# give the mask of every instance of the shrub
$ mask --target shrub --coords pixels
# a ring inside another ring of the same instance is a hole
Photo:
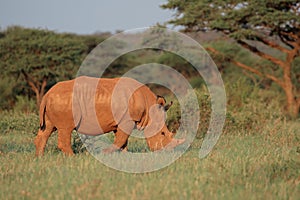
[[[284,116],[279,102],[285,101],[277,94],[276,91],[265,90],[254,84],[246,78],[240,78],[235,82],[226,85],[227,103],[227,110],[224,128],[223,129],[223,133],[228,134],[256,134],[262,129],[267,122],[284,119]],[[209,93],[205,87],[201,87],[194,90],[197,96],[200,109],[200,121],[196,138],[203,138],[207,131],[209,126],[211,111],[211,99]],[[181,115],[179,103],[176,100],[174,104],[168,112],[168,116],[167,123],[170,130],[176,131],[181,124]],[[188,94],[186,98],[190,98]]]
[[[17,112],[22,113],[20,112],[25,113],[33,113],[37,111],[37,107],[36,102],[32,99],[27,98],[29,97],[23,96],[18,95],[17,97],[16,95],[16,102],[14,107],[13,108],[14,111]]]
[[[4,112],[0,112],[0,133],[3,134],[7,134],[13,132],[19,132],[36,134],[39,127],[39,122],[38,115],[37,115],[33,113],[27,113],[8,111],[2,111]]]

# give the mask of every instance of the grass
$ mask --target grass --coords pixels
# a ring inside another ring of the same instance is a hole
[[[215,147],[208,157],[200,160],[198,156],[201,139],[196,139],[186,153],[172,164],[160,170],[154,172],[138,174],[132,174],[119,171],[107,167],[86,152],[77,154],[72,157],[67,157],[57,150],[56,134],[50,137],[44,157],[38,158],[34,156],[35,149],[33,144],[34,134],[31,134],[37,129],[38,117],[34,114],[18,114],[4,111],[1,115],[0,123],[1,127],[0,142],[0,199],[125,199],[253,199],[299,199],[300,193],[300,123],[296,121],[287,121],[283,119],[268,120],[260,129],[254,128],[250,130],[237,128],[232,128],[231,133],[223,134]],[[113,156],[124,156],[118,153]],[[129,145],[133,144],[137,141],[133,140]]]

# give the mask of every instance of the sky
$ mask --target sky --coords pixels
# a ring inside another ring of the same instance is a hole
[[[169,10],[163,10],[158,6],[168,1],[166,0],[90,0],[82,1],[76,0],[0,0],[0,28],[2,30],[10,26],[17,25],[30,28],[38,28],[52,30],[58,32],[68,32],[80,34],[90,34],[98,32],[109,32],[114,33],[117,31],[152,26],[158,23],[163,23],[171,19],[174,13]]]

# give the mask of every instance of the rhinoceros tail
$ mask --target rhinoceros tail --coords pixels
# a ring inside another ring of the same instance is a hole
[[[43,132],[45,130],[46,126],[45,120],[46,104],[46,94],[42,99],[40,106],[39,113],[40,128]]]

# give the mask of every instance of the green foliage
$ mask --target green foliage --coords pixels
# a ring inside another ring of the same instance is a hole
[[[72,134],[72,148],[75,154],[76,152],[76,154],[86,152],[86,148],[83,143],[79,135],[76,131],[73,131]]]
[[[293,63],[292,68],[293,69],[292,74],[292,78],[295,83],[296,87],[296,88],[300,88],[300,56],[298,57],[297,57]]]
[[[238,0],[230,1],[205,1],[192,0],[190,1],[170,0],[160,7],[175,10],[176,14],[173,20],[168,22],[178,26],[183,26],[187,32],[208,31],[217,31],[232,38],[236,42],[244,48],[265,60],[248,64],[244,62],[250,59],[235,60],[232,51],[226,52],[224,58],[220,55],[216,59],[225,59],[226,62],[232,62],[237,66],[258,76],[269,79],[277,84],[283,89],[286,96],[287,115],[293,118],[299,117],[300,108],[299,91],[297,80],[290,77],[294,70],[292,68],[295,58],[300,56],[300,38],[299,34],[300,28],[300,16],[299,1],[293,0],[284,1],[278,0],[268,0],[264,1],[258,0],[252,0],[242,1]],[[218,54],[218,49],[213,51]]]
[[[36,114],[32,113],[16,112],[9,111],[7,111],[0,112],[1,119],[0,122],[0,134],[9,134],[14,133],[21,134],[36,134],[39,127],[39,122],[38,117]]]
[[[239,61],[248,66],[250,66],[256,69],[262,73],[268,74],[273,74],[279,77],[282,73],[282,69],[278,66],[276,66],[269,61],[265,60],[243,48],[235,43],[229,40],[217,40],[205,45],[210,46],[216,49],[221,53],[217,54],[211,54],[212,58],[218,67],[218,68],[222,75],[223,80],[230,82],[234,82],[238,79],[240,79],[243,77],[250,80],[258,86],[266,89],[270,89],[272,85],[275,92],[281,91],[278,86],[274,86],[277,84],[272,84],[272,81],[267,79],[266,77],[260,77],[255,74],[242,69],[237,68],[231,61],[234,60]],[[293,82],[298,89],[299,83],[296,78],[300,71],[299,65],[297,64],[299,59],[295,59],[293,63],[293,69],[292,74],[294,79]],[[269,48],[265,49],[266,47],[262,45],[256,44],[258,48],[270,53],[279,58],[283,56],[282,52],[276,51]]]
[[[169,0],[167,4],[160,6],[164,9],[171,9],[176,11],[175,19],[171,20],[170,23],[177,25],[183,26],[188,30],[219,30],[230,34],[236,39],[254,39],[258,36],[256,29],[265,29],[269,30],[275,34],[278,34],[280,30],[287,31],[291,31],[295,32],[299,31],[299,25],[297,21],[299,22],[299,9],[297,9],[299,2],[295,0],[282,1],[278,0],[272,1],[251,0],[243,1],[238,0],[232,1],[224,1],[220,0],[214,1],[203,1],[193,0],[189,1]]]
[[[159,58],[158,58],[157,62],[171,67],[181,74],[187,78],[196,77],[197,77],[198,72],[196,71],[192,65],[183,58],[175,54],[167,52],[163,52]]]
[[[227,85],[226,89],[228,98],[227,115],[227,120],[224,132],[227,134],[231,134],[231,129],[236,129],[241,130],[238,134],[248,134],[252,132],[254,134],[258,131],[258,127],[263,127],[267,123],[272,123],[272,122],[283,118],[283,111],[279,102],[283,102],[285,100],[280,97],[273,91],[266,91],[254,85],[249,80],[241,78],[235,83]]]
[[[52,31],[35,29],[28,29],[20,27],[8,27],[5,31],[1,32],[2,36],[0,39],[0,62],[1,70],[0,76],[1,80],[0,85],[4,84],[6,91],[0,95],[7,98],[8,102],[14,102],[17,95],[25,95],[30,98],[36,97],[37,98],[41,98],[46,90],[54,84],[59,81],[70,79],[75,77],[76,73],[84,58],[92,48],[96,46],[104,38],[95,36],[80,36],[72,34],[58,34]],[[11,108],[13,103],[9,103],[9,106],[2,103],[0,108]],[[10,87],[6,87],[8,79],[10,82]]]
[[[27,98],[29,97],[19,95],[17,96],[16,97],[16,102],[13,108],[14,111],[22,113],[22,112],[25,113],[32,113],[36,111],[36,102],[32,99]]]
[[[13,90],[15,86],[14,81],[13,83],[12,78],[8,77],[0,77],[0,108],[6,109],[11,108],[14,100],[13,91]]]
[[[18,73],[22,70],[29,74],[37,79],[41,79],[45,77],[60,79],[71,78],[70,75],[75,72],[82,60],[85,50],[84,43],[77,39],[75,35],[67,34],[57,34],[50,31],[30,29],[26,29],[18,27],[11,27],[4,32],[5,36],[0,41],[1,50],[0,54],[2,59],[1,60],[2,70],[8,73]]]
[[[152,63],[157,63],[165,65],[171,67],[183,75],[187,79],[194,77],[198,77],[198,73],[191,64],[186,61],[186,60],[175,54],[161,50],[151,49],[142,49],[144,50],[139,50],[128,53],[119,57],[113,62],[110,65],[106,70],[103,77],[116,77],[121,76],[131,69],[135,67],[143,64]]]
[[[234,82],[225,81],[227,100],[227,112],[224,130],[224,134],[228,134],[233,135],[232,130],[240,130],[240,132],[234,132],[240,134],[255,134],[267,123],[271,123],[279,119],[279,120],[284,119],[284,111],[281,107],[282,102],[284,102],[284,98],[278,95],[279,91],[267,91],[254,84],[251,80],[244,77],[241,77]],[[200,109],[200,120],[198,130],[196,137],[201,139],[205,135],[208,129],[211,112],[211,101],[210,96],[206,88],[203,86],[194,90],[197,96]],[[171,131],[176,131],[181,123],[181,111],[179,103],[176,100],[168,112],[167,124]]]
[[[194,88],[199,88],[203,86],[204,84],[205,86],[205,81],[201,78],[197,77],[194,77],[190,78],[189,82],[193,89]]]

